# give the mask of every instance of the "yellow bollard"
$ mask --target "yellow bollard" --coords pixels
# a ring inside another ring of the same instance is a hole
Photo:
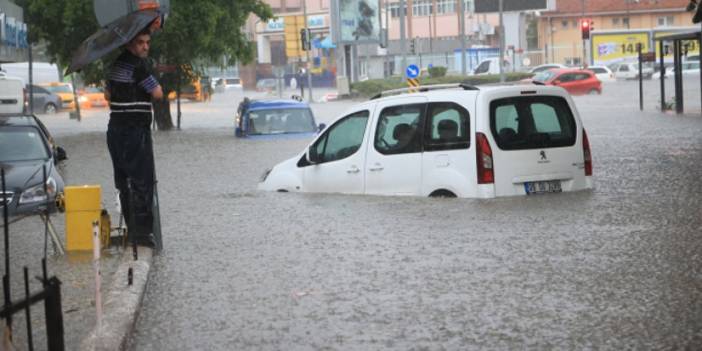
[[[66,247],[67,251],[76,251],[93,250],[93,222],[101,220],[101,187],[98,185],[85,185],[83,186],[66,186],[64,190],[65,197],[66,231]]]

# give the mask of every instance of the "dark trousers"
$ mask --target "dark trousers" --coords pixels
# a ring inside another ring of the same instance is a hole
[[[148,234],[152,233],[153,221],[152,207],[155,176],[153,153],[150,130],[148,126],[123,126],[110,124],[107,131],[107,143],[113,164],[115,185],[119,192],[122,213],[128,225],[135,226],[129,229],[129,238],[138,243],[147,239]],[[130,218],[133,212],[135,218]],[[130,184],[132,189],[130,198]]]

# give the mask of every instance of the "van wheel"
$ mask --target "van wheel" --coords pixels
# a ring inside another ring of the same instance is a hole
[[[44,112],[47,114],[55,114],[57,110],[55,105],[52,103],[47,103],[44,108]]]
[[[452,192],[448,190],[444,189],[440,189],[433,192],[429,195],[429,197],[436,198],[456,198],[457,196]]]

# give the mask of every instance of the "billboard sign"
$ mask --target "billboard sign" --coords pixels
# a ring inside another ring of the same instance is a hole
[[[697,40],[683,40],[682,45],[683,55],[698,55],[700,52],[698,42]],[[673,45],[672,41],[665,43],[664,62],[673,62]],[[654,33],[654,38],[680,33],[682,31],[658,31]],[[657,58],[660,57],[660,48],[657,41],[656,43],[655,48]]]
[[[619,62],[628,61],[636,61],[638,58],[637,44],[642,44],[642,52],[650,52],[650,32],[630,32],[628,33],[592,33],[591,40],[592,45],[591,49],[594,65],[606,65]]]
[[[277,18],[269,20],[270,21],[266,22],[264,31],[269,32],[279,31],[283,31],[285,28],[284,18],[282,17],[277,17]]]
[[[503,11],[507,12],[514,11],[539,10],[548,10],[548,0],[503,0]],[[475,13],[493,13],[499,11],[499,0],[475,0]]]
[[[380,7],[379,0],[339,0],[339,7],[340,31],[340,41],[346,43],[380,43]]]

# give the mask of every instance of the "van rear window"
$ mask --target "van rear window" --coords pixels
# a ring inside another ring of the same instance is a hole
[[[501,150],[520,150],[571,146],[575,144],[576,138],[576,123],[572,112],[565,98],[554,96],[527,96],[507,98],[495,100],[490,103],[490,123],[492,134]]]

